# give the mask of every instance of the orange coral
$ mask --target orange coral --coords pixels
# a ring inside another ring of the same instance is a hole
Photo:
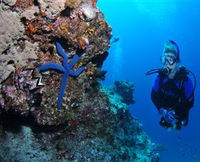
[[[92,4],[92,6],[96,7],[97,0],[91,0]]]
[[[36,32],[38,30],[31,24],[29,24],[28,27],[29,31],[32,32]]]
[[[84,44],[85,44],[84,40],[80,39],[78,41],[79,46],[81,49],[85,49],[86,48]]]
[[[47,16],[48,15],[44,12],[40,11],[40,16],[43,17]]]

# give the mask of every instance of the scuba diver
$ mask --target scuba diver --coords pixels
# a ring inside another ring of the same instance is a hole
[[[193,107],[194,103],[194,93],[196,85],[196,79],[193,73],[182,66],[180,66],[180,53],[178,45],[174,41],[170,40],[165,43],[163,53],[161,57],[162,68],[158,69],[154,69],[147,72],[146,75],[155,74],[153,73],[158,73],[152,88],[151,97],[152,101],[156,107],[158,111],[161,116],[160,125],[166,128],[181,129],[182,126],[186,126],[188,124],[189,116],[189,110]],[[191,79],[189,73],[194,77],[194,86]]]

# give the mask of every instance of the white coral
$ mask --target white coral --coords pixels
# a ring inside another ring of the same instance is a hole
[[[9,11],[4,11],[0,9],[0,36],[1,34],[0,41],[0,54],[10,46],[12,46],[12,43],[16,40],[23,37],[24,35],[24,29],[23,25],[20,21],[20,17],[16,13]]]
[[[23,66],[27,65],[28,59],[35,59],[37,58],[36,53],[38,49],[38,43],[35,43],[33,44],[27,41],[25,41],[25,48],[24,50],[19,52],[19,50],[17,46],[13,46],[8,50],[6,55],[2,54],[0,56],[1,65],[0,68],[0,83],[6,79],[10,74],[12,72],[15,70],[14,66]],[[12,64],[7,65],[7,63],[11,60],[15,61],[14,62],[14,65],[11,65]]]
[[[81,3],[80,9],[81,7],[82,11],[86,17],[90,19],[94,19],[96,17],[96,13],[99,11],[89,3],[83,3],[82,5]]]
[[[8,5],[11,6],[13,6],[16,2],[18,0],[2,0],[2,2],[3,2]],[[0,1],[0,2],[1,2],[1,1]]]
[[[44,11],[46,15],[47,13],[47,16],[49,16],[60,13],[61,11],[65,9],[65,1],[67,0],[38,0],[38,1],[40,5],[40,7],[43,13]]]
[[[35,18],[34,12],[35,13],[39,13],[39,8],[36,6],[32,6],[31,9],[28,9],[24,11],[21,13],[20,14],[21,17],[27,17],[25,18],[30,20]]]

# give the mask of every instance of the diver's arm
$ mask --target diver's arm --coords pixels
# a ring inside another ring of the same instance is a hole
[[[190,78],[189,77],[187,81],[184,81],[183,85],[184,87],[185,101],[183,101],[182,105],[184,105],[185,109],[189,110],[190,109],[193,107],[194,103],[194,87],[192,82]]]
[[[185,127],[188,123],[189,117],[189,112],[192,107],[193,107],[194,103],[194,91],[192,82],[189,78],[186,82],[185,80],[183,84],[184,92],[183,96],[184,96],[179,104],[176,106],[175,111],[178,116],[179,121],[183,122],[184,120],[184,123]]]
[[[175,110],[180,112],[178,113],[189,112],[189,110],[193,107],[194,103],[194,90],[192,82],[189,78],[187,80],[183,82],[183,95],[181,95],[182,97],[181,96],[181,101],[177,104],[175,109],[177,109]]]

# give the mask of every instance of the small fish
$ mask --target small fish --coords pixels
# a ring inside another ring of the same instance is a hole
[[[119,37],[115,37],[115,39],[114,37],[111,43],[111,44],[114,43],[118,42],[120,39]]]

